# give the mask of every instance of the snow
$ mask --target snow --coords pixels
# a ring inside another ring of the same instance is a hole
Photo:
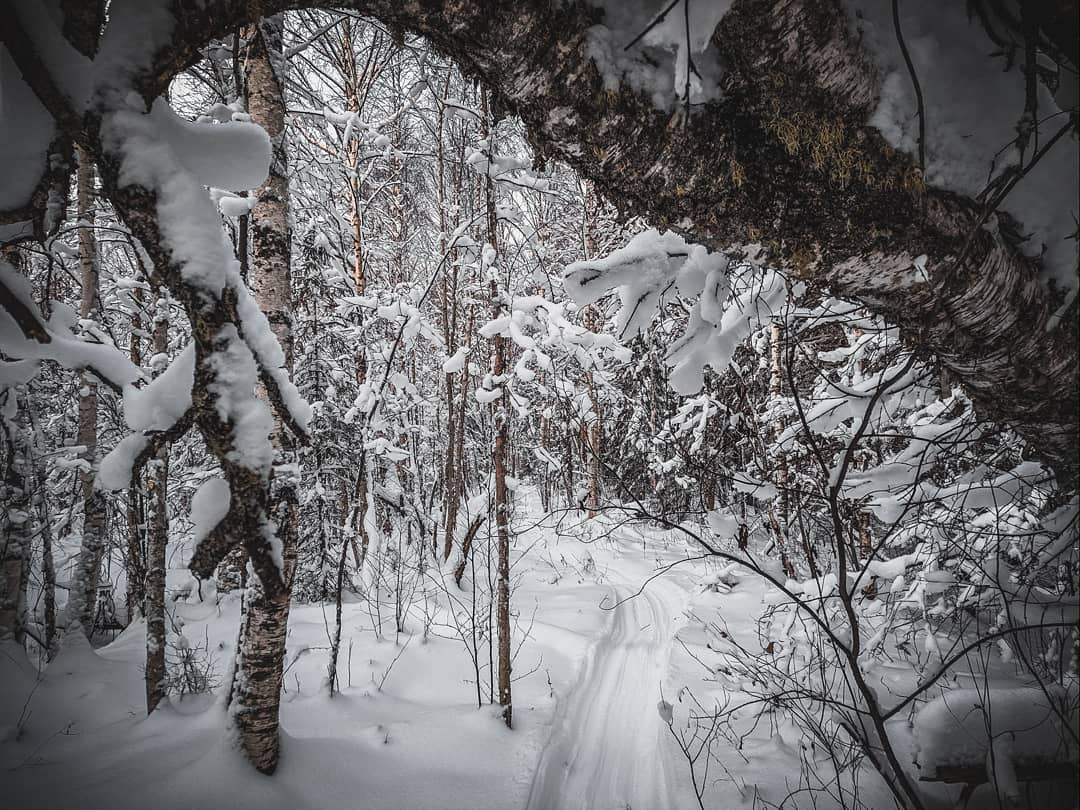
[[[249,215],[256,201],[255,197],[245,197],[229,194],[221,194],[217,201],[219,210],[225,215],[234,218]]]
[[[566,267],[563,279],[564,291],[581,307],[594,303],[613,289],[619,290],[621,307],[615,321],[620,336],[633,336],[646,326],[671,290],[685,296],[701,294],[711,273],[725,270],[728,262],[726,255],[709,252],[704,246],[689,244],[680,236],[671,232],[660,233],[655,229],[648,229],[632,237],[628,244],[599,259],[574,262]]]
[[[750,262],[731,267],[727,256],[687,242],[679,235],[650,229],[635,235],[627,245],[600,259],[574,262],[566,267],[563,280],[565,291],[580,307],[594,303],[615,288],[619,293],[621,306],[614,321],[621,339],[635,335],[649,324],[672,294],[695,298],[684,333],[671,344],[664,362],[673,367],[668,379],[673,390],[682,395],[693,395],[702,389],[706,366],[722,372],[730,363],[736,348],[760,327],[782,312],[787,300],[787,281],[772,269],[760,270]]]
[[[929,185],[977,197],[991,179],[1020,160],[1014,144],[1016,128],[1025,108],[1025,80],[1019,65],[1005,72],[1003,59],[990,55],[998,48],[963,4],[944,4],[928,0],[910,0],[901,4],[901,28],[924,94],[926,141],[926,179]],[[1024,180],[1019,183],[1001,206],[1023,224],[1022,232],[1031,236],[1022,247],[1029,256],[1042,254],[1044,278],[1066,292],[1077,289],[1078,244],[1072,235],[1080,209],[1080,192],[1075,181],[1080,174],[1080,151],[1074,132],[1060,140]],[[914,91],[895,36],[890,3],[846,0],[850,20],[880,72],[882,84],[880,103],[871,121],[892,146],[917,156],[918,118]],[[1066,122],[1050,92],[1039,83],[1039,143],[1044,143]],[[1028,149],[1028,160],[1034,150],[1034,142]]]
[[[738,564],[699,559],[700,551],[677,532],[626,524],[617,515],[544,517],[532,486],[517,482],[512,554],[515,588],[514,731],[503,728],[496,707],[475,708],[475,672],[458,632],[469,597],[429,566],[400,633],[363,598],[351,594],[343,606],[343,648],[338,663],[339,695],[326,695],[326,606],[294,603],[290,612],[282,702],[282,760],[272,779],[256,774],[231,745],[221,699],[240,616],[240,599],[197,586],[181,566],[192,539],[171,540],[168,571],[169,649],[203,650],[212,663],[214,694],[170,700],[151,717],[142,716],[144,625],[139,621],[98,652],[75,639],[45,671],[39,684],[22,654],[0,655],[0,770],[6,799],[43,807],[176,808],[219,804],[255,810],[350,806],[358,795],[369,805],[390,810],[477,808],[649,808],[697,806],[688,767],[674,739],[704,732],[715,709],[729,712],[731,738],[715,737],[705,807],[734,807],[757,800],[777,804],[797,788],[803,767],[833,773],[828,751],[810,742],[781,712],[758,715],[755,683],[732,664],[731,651],[776,643],[775,666],[804,667],[789,645],[803,630],[789,618],[757,623],[782,595]],[[1050,712],[1040,689],[1003,687],[995,682],[991,693],[954,687],[919,708],[911,735],[906,716],[889,726],[913,779],[947,763],[984,765],[992,747],[1002,784],[1007,762],[1076,761],[1075,748],[1055,748],[1053,721],[1031,727]],[[190,515],[196,542],[212,530],[228,508],[228,484],[212,476],[194,494]],[[892,806],[880,781],[863,766],[858,791],[867,806]],[[908,556],[870,564],[875,576],[900,576],[912,560]],[[890,691],[912,688],[888,668],[871,673]],[[718,510],[709,522],[722,536],[734,533],[738,520]],[[807,592],[833,593],[836,579],[829,574]],[[468,500],[467,515],[488,509],[482,492]],[[975,704],[993,708],[990,727]],[[928,578],[943,587],[947,574],[933,571]],[[814,806],[839,807],[822,794]]]
[[[237,262],[205,187],[210,185],[238,189],[254,188],[266,179],[269,165],[269,140],[261,128],[250,124],[198,125],[181,121],[162,98],[156,101],[149,114],[142,113],[135,98],[133,108],[105,114],[102,124],[102,137],[108,148],[123,155],[118,179],[121,185],[138,184],[155,192],[163,242],[181,268],[182,276],[187,283],[216,295],[239,274]],[[238,168],[230,169],[225,166],[233,156],[239,157]],[[250,151],[265,160],[258,166],[250,159]]]
[[[252,469],[263,471],[268,476],[274,453],[270,438],[274,425],[270,408],[264,400],[255,397],[253,393],[258,380],[258,373],[254,358],[240,339],[232,325],[225,325],[217,337],[220,347],[206,360],[216,376],[208,388],[215,397],[215,403],[221,420],[230,422],[234,439],[229,455],[231,459]]]
[[[1080,764],[1080,750],[1076,745],[1077,723],[1075,696],[1071,699],[1062,688],[1051,685],[1045,689],[1036,687],[1004,689],[953,689],[927,703],[916,714],[914,726],[919,762],[924,775],[933,777],[944,767],[965,767],[986,768],[991,783],[997,782],[1003,797],[1016,798],[1015,765],[1062,763]]]
[[[579,810],[632,807],[655,808],[670,806],[676,774],[674,760],[662,747],[666,723],[659,712],[647,710],[658,701],[660,685],[665,678],[675,630],[686,598],[683,589],[661,576],[639,592],[638,583],[649,567],[622,562],[606,571],[609,593],[600,606],[612,612],[610,630],[589,649],[584,669],[570,699],[558,707],[555,720],[557,729],[545,747],[526,807],[533,810],[558,807]]]
[[[141,432],[168,430],[191,408],[195,358],[194,343],[190,343],[159,376],[140,389],[128,384],[123,390],[124,405],[123,412],[127,427],[135,433],[124,438],[102,459],[96,478],[96,486],[106,490],[118,490],[128,488],[135,459],[148,446],[148,438]]]
[[[205,360],[218,375],[214,386],[220,418],[235,425],[234,459],[267,473],[273,456],[268,436],[274,425],[268,407],[253,395],[259,375],[255,360],[275,382],[288,414],[304,430],[311,419],[311,408],[292,383],[284,366],[285,358],[267,320],[240,279],[239,266],[206,187],[211,186],[240,190],[254,188],[266,180],[271,150],[267,133],[255,124],[232,121],[224,124],[187,122],[175,114],[163,99],[156,100],[149,113],[142,113],[137,97],[128,109],[118,109],[103,116],[102,134],[109,148],[123,155],[119,176],[120,184],[139,184],[155,192],[163,244],[180,267],[184,281],[211,296],[220,296],[227,286],[235,291],[241,332],[230,326],[217,336],[221,347]]]
[[[475,397],[478,402],[485,405],[490,404],[500,399],[503,395],[503,390],[501,387],[489,388],[477,388],[475,392]]]
[[[62,34],[62,15],[57,4],[39,2],[35,0],[15,0],[14,9],[27,33],[33,41],[34,50],[48,69],[59,89],[67,95],[76,112],[83,112],[96,100],[107,99],[124,88],[131,87],[132,78],[151,67],[153,58],[172,36],[176,21],[167,0],[113,0],[109,6],[109,12],[95,58],[91,61],[71,46]]]
[[[191,396],[194,377],[195,355],[194,343],[190,343],[162,373],[147,385],[138,389],[131,386],[124,389],[124,417],[129,429],[136,431],[166,430],[173,426],[191,406]]]
[[[82,340],[70,334],[75,320],[68,317],[71,309],[56,305],[51,319],[45,323],[30,294],[29,281],[4,260],[0,258],[0,280],[26,309],[37,317],[49,336],[49,342],[43,343],[26,337],[13,318],[4,308],[0,308],[0,348],[8,358],[20,360],[53,360],[65,368],[76,370],[92,368],[114,386],[121,388],[143,379],[143,372],[114,346]]]
[[[443,364],[442,369],[445,374],[451,374],[459,372],[464,368],[468,354],[468,347],[462,346],[457,349]]]
[[[669,349],[665,362],[673,368],[669,376],[669,383],[675,392],[685,395],[697,394],[704,384],[704,370],[707,365],[722,373],[730,364],[736,348],[754,332],[780,313],[787,297],[786,283],[778,273],[769,269],[759,281],[756,277],[725,302],[721,291],[726,292],[727,284],[722,284],[715,269],[708,276],[714,287],[707,287],[692,309],[685,333]]]
[[[648,94],[657,108],[670,109],[677,100],[685,100],[688,72],[690,81],[689,101],[699,103],[720,98],[719,84],[723,71],[715,50],[709,47],[711,37],[731,5],[731,0],[681,0],[673,4],[665,0],[591,0],[592,4],[604,10],[603,22],[588,29],[587,51],[603,77],[606,86],[613,89],[625,82],[635,89]],[[632,47],[627,47],[647,29],[647,33]],[[695,71],[688,71],[692,59]],[[662,20],[660,15],[671,6]]]
[[[149,441],[146,436],[136,433],[125,437],[119,441],[113,449],[102,458],[95,479],[95,486],[100,489],[108,491],[114,491],[128,488],[130,484],[134,465],[138,456],[148,445]]]
[[[48,146],[55,133],[55,125],[51,117],[22,78],[6,48],[0,45],[0,165],[4,165],[4,181],[0,185],[0,210],[16,209],[27,203],[45,169]]]
[[[501,810],[514,807],[575,807],[575,792],[585,785],[596,807],[675,807],[682,780],[655,707],[671,641],[668,631],[682,607],[683,589],[672,584],[624,602],[656,569],[631,538],[584,545],[559,535],[550,522],[534,527],[536,491],[526,490],[528,506],[515,540],[515,601],[524,616],[514,666],[515,728],[507,731],[494,707],[477,708],[470,657],[452,629],[455,600],[436,569],[424,582],[425,595],[408,610],[405,633],[395,637],[392,617],[383,619],[379,635],[367,602],[347,601],[343,606],[343,646],[339,666],[340,694],[331,699],[325,693],[326,619],[322,605],[294,604],[290,612],[282,702],[282,760],[273,778],[254,773],[231,744],[221,703],[228,660],[236,638],[240,607],[237,596],[217,596],[203,583],[203,602],[171,545],[167,603],[177,625],[169,624],[169,645],[207,650],[215,673],[215,694],[169,700],[149,718],[144,716],[142,672],[146,626],[139,621],[100,651],[78,642],[66,646],[38,683],[24,656],[0,656],[0,727],[13,729],[30,695],[29,716],[17,741],[11,731],[0,745],[0,770],[5,801],[36,807],[187,808],[226,803],[241,810],[266,810],[363,805],[390,810]],[[198,537],[212,525],[228,495],[225,483],[214,477],[200,487],[191,509]],[[672,558],[686,553],[677,544],[664,553]],[[566,750],[574,755],[571,769],[559,755]]]
[[[269,321],[245,286],[237,279],[233,279],[233,284],[237,286],[237,309],[240,319],[244,342],[276,384],[286,410],[292,419],[301,429],[306,431],[312,418],[312,409],[291,379],[285,365],[285,357],[280,344],[270,327]]]
[[[38,368],[35,362],[28,360],[22,361],[6,361],[0,362],[0,388],[22,385],[31,380],[36,375]]]
[[[192,497],[189,516],[192,526],[193,538],[196,544],[207,537],[228,513],[230,502],[231,492],[228,482],[222,478],[215,476],[204,480]]]

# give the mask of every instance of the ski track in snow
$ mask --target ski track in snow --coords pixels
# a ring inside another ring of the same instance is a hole
[[[529,794],[528,810],[657,810],[674,806],[669,784],[672,766],[666,753],[666,738],[671,734],[657,712],[661,683],[666,673],[674,634],[673,622],[679,616],[685,597],[680,588],[660,577],[651,581],[640,594],[626,576],[612,571],[615,580],[607,606],[618,600],[607,633],[591,648],[582,674],[572,693],[561,701],[554,720],[552,735],[544,750]]]

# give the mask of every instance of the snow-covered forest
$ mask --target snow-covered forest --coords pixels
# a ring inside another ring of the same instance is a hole
[[[454,0],[0,0],[0,806],[14,808],[716,809],[739,808],[1074,808],[1080,806],[1080,395],[1078,7],[1070,0]]]

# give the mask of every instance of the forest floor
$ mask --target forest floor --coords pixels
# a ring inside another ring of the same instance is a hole
[[[738,578],[675,533],[571,516],[539,519],[537,498],[529,496],[519,510],[515,548],[513,607],[517,615],[513,731],[503,727],[497,706],[478,706],[470,627],[460,624],[472,594],[467,577],[462,591],[435,572],[416,588],[401,632],[396,634],[393,604],[375,609],[365,600],[345,603],[338,694],[330,698],[325,683],[333,605],[296,604],[291,613],[282,710],[282,756],[277,774],[266,778],[248,767],[228,737],[223,688],[239,621],[239,597],[184,591],[185,571],[171,571],[169,580],[183,596],[174,602],[173,614],[194,654],[213,672],[210,692],[172,700],[145,718],[142,675],[144,625],[136,622],[105,647],[70,641],[42,674],[15,648],[0,649],[0,795],[11,808],[190,808],[208,806],[265,810],[311,808],[554,810],[649,810],[698,807],[695,781],[707,807],[776,806],[798,788],[799,761],[827,754],[808,751],[791,725],[773,716],[759,721],[752,705],[739,725],[710,736],[692,771],[678,740],[695,752],[709,728],[689,720],[738,697],[720,684],[710,666],[710,636],[720,625],[748,645],[754,643],[766,588],[751,578]],[[481,693],[489,690],[487,625],[478,628]],[[861,798],[869,807],[892,805],[865,773]],[[821,795],[815,804],[789,801],[786,806],[831,806]]]

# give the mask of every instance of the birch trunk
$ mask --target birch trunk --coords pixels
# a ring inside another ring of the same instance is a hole
[[[230,711],[244,755],[258,770],[270,774],[276,769],[279,755],[278,717],[292,576],[295,561],[297,533],[294,473],[296,458],[281,422],[276,420],[273,438],[278,457],[270,500],[270,515],[282,548],[282,575],[286,588],[270,593],[259,577],[250,577],[245,593],[245,613],[232,702]],[[263,19],[249,29],[249,49],[246,71],[249,115],[267,131],[274,149],[268,182],[256,192],[250,227],[252,257],[250,270],[256,300],[266,316],[285,353],[287,369],[292,370],[290,239],[284,97],[283,93],[285,62],[282,52],[283,20],[279,17]]]
[[[105,503],[103,494],[95,489],[94,483],[97,454],[98,383],[92,375],[84,373],[78,403],[78,429],[76,443],[82,447],[81,457],[86,466],[79,472],[83,510],[82,540],[76,567],[71,580],[67,616],[68,629],[73,629],[76,622],[88,637],[92,634],[100,569],[105,549]],[[82,291],[79,316],[84,319],[94,318],[99,308],[97,251],[94,230],[94,173],[90,155],[79,149],[77,201],[79,256]]]
[[[496,615],[498,642],[498,698],[505,724],[512,728],[513,713],[511,687],[510,609],[509,512],[506,472],[509,418],[505,389],[503,396],[492,404],[495,430],[493,454],[495,497],[495,517],[497,536]],[[495,250],[496,262],[498,262],[498,235],[494,185],[489,175],[485,180],[485,196],[487,227],[487,241]],[[506,371],[506,340],[500,335],[495,335],[492,340],[491,371],[495,385],[504,385],[502,378]],[[497,265],[488,270],[492,274],[489,284],[493,320],[502,315],[501,292],[496,279]],[[482,97],[482,111],[485,137],[492,151],[494,139],[489,127],[488,99],[485,91]]]
[[[146,478],[146,495],[149,514],[144,515],[146,546],[143,612],[146,622],[146,649],[145,682],[147,714],[153,712],[165,695],[166,673],[166,628],[165,605],[166,550],[169,526],[167,507],[168,483],[168,443],[162,446],[153,460],[149,463]],[[164,290],[159,290],[153,337],[154,354],[162,355],[168,350],[168,307]]]

